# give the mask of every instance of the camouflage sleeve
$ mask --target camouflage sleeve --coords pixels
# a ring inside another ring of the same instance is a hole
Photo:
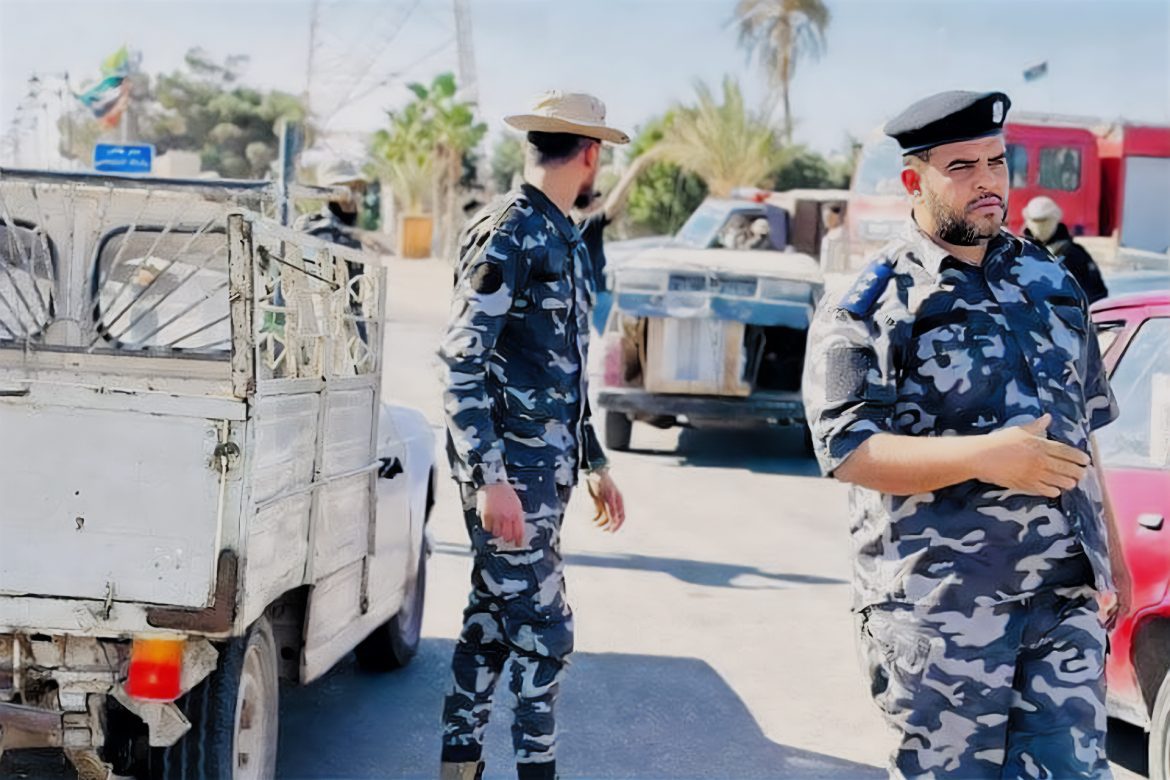
[[[526,270],[520,238],[511,230],[501,229],[496,231],[480,250],[462,265],[457,279],[449,325],[438,352],[447,369],[444,403],[447,424],[456,457],[464,464],[472,484],[478,487],[507,481],[503,442],[494,424],[493,401],[487,390],[488,363],[513,304],[515,292],[524,281]]]
[[[823,299],[810,328],[808,339],[809,348],[802,384],[806,416],[810,427],[815,452],[823,473],[830,476],[865,441],[874,434],[891,430],[896,391],[889,360],[889,334],[881,332],[870,316],[860,317]]]
[[[582,468],[586,471],[594,471],[609,465],[608,459],[592,424],[590,403],[586,400],[582,426]]]

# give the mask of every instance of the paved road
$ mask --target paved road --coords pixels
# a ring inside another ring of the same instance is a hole
[[[671,432],[636,426],[632,453],[614,455],[614,473],[626,493],[630,521],[618,536],[591,529],[585,503],[579,495],[570,506],[565,535],[570,598],[577,613],[578,649],[566,681],[561,706],[563,776],[577,778],[880,778],[889,742],[857,668],[849,603],[845,494],[841,486],[818,477],[813,463],[800,454],[799,437],[785,433]],[[433,524],[436,547],[430,566],[423,644],[414,665],[393,675],[375,676],[358,672],[350,659],[308,688],[283,690],[280,778],[429,778],[437,775],[438,722],[449,657],[468,587],[469,553],[452,486],[444,479]],[[393,317],[387,339],[393,356],[384,386],[386,396],[418,406],[438,423],[437,378],[431,359],[446,310],[450,273],[439,264],[397,262],[391,267]],[[505,706],[488,732],[488,778],[513,777]],[[1116,754],[1141,773],[1142,735],[1123,728],[1115,732]]]

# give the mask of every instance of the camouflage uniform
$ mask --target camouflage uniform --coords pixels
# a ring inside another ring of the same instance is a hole
[[[360,240],[353,234],[351,226],[347,225],[326,207],[317,212],[303,215],[294,222],[294,229],[337,244],[351,248],[360,250],[362,246]]]
[[[445,396],[449,453],[454,476],[461,485],[466,522],[474,551],[473,587],[453,661],[453,685],[444,707],[444,761],[475,761],[479,757],[493,689],[507,659],[514,659],[509,686],[518,699],[512,738],[519,766],[545,764],[555,759],[554,705],[566,659],[573,647],[572,613],[566,601],[559,537],[564,510],[580,468],[595,469],[606,463],[589,419],[586,370],[591,289],[586,251],[577,229],[539,189],[526,185],[474,219],[462,242],[450,325],[439,352],[449,371]],[[508,481],[516,488],[525,514],[525,543],[517,548],[485,532],[476,513],[476,492],[481,486]]]
[[[1106,634],[1095,613],[1095,590],[1112,588],[1098,477],[1092,468],[1078,486],[1055,499],[1031,496],[973,480],[921,495],[895,496],[853,486],[850,495],[854,560],[854,607],[858,611],[862,654],[875,700],[902,739],[891,758],[891,775],[902,777],[1107,777],[1103,668]],[[990,242],[982,267],[957,261],[911,224],[905,234],[885,247],[840,302],[823,301],[810,332],[804,389],[817,454],[824,472],[831,473],[867,438],[879,432],[916,436],[978,435],[1052,414],[1049,437],[1088,452],[1090,432],[1117,416],[1082,292],[1069,274],[1043,248],[1003,232]]]

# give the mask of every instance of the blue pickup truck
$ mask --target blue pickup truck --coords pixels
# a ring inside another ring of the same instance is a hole
[[[808,326],[825,284],[817,259],[786,244],[787,213],[755,202],[707,200],[675,237],[625,247],[615,243],[607,273],[608,289],[599,302],[602,373],[597,403],[604,412],[605,445],[616,451],[628,450],[635,420],[661,427],[757,427],[761,425],[806,426],[800,388]]]

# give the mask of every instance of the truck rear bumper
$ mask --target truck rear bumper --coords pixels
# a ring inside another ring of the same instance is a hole
[[[620,412],[636,418],[653,418],[672,417],[700,427],[736,427],[744,425],[790,425],[803,424],[805,417],[800,392],[758,392],[746,397],[707,396],[651,393],[640,390],[624,390],[609,389],[599,392],[598,405],[607,411]]]

